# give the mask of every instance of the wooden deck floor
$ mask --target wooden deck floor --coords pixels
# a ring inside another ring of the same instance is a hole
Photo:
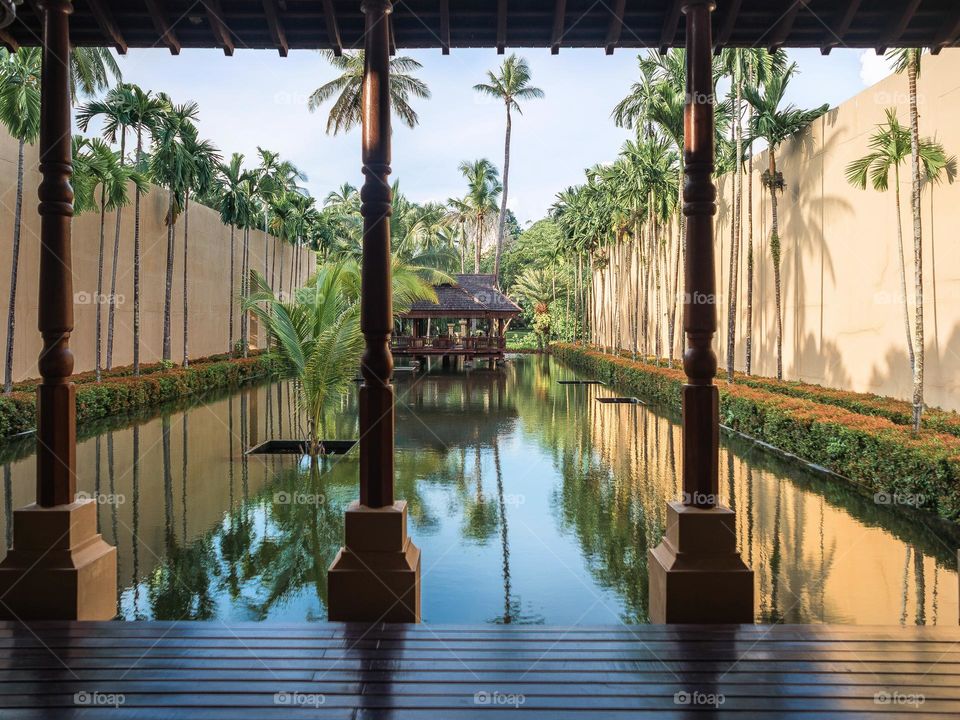
[[[960,717],[960,628],[868,628],[825,626],[660,627],[448,626],[363,626],[335,624],[114,623],[0,624],[2,690],[0,694],[0,719],[13,720],[58,718],[171,720],[175,718],[269,719],[278,718],[420,718],[442,720],[466,718],[610,718],[714,716],[787,717]]]

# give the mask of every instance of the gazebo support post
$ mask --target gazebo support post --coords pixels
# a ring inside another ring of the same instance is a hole
[[[97,534],[96,500],[76,500],[76,439],[75,388],[70,379],[75,361],[68,345],[73,325],[73,295],[71,261],[71,225],[73,210],[72,172],[69,16],[73,8],[70,0],[38,0],[43,17],[41,105],[39,213],[41,217],[38,322],[44,345],[37,365],[43,380],[37,391],[37,502],[14,512],[13,547],[0,567],[0,617],[21,620],[109,620],[117,612],[116,551]]]
[[[347,508],[345,520],[345,544],[328,570],[328,616],[331,621],[384,622],[420,622],[420,551],[407,536],[407,502],[394,500],[394,392],[391,380],[393,365],[390,343],[393,322],[390,236],[391,190],[388,180],[391,169],[391,114],[389,84],[389,57],[391,0],[362,0],[361,7],[365,17],[365,69],[362,100],[362,142],[364,183],[361,192],[361,211],[364,225],[361,300],[361,328],[366,341],[362,364],[363,382],[359,390],[360,472],[360,500]]]
[[[743,562],[736,548],[735,512],[719,505],[719,393],[713,382],[718,363],[712,345],[717,328],[716,283],[714,248],[714,216],[716,212],[716,188],[713,182],[715,142],[714,93],[712,70],[711,16],[714,0],[687,0],[682,8],[686,16],[687,74],[684,156],[685,179],[683,212],[686,217],[684,328],[688,342],[683,361],[687,380],[682,392],[683,416],[683,501],[668,503],[666,531],[662,543],[649,552],[649,612],[652,623],[753,623],[753,572]]]

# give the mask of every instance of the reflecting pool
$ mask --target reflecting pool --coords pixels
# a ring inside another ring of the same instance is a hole
[[[397,496],[409,501],[410,533],[422,550],[423,612],[426,622],[593,624],[647,622],[647,549],[658,543],[664,528],[666,501],[679,496],[680,438],[677,414],[650,406],[600,403],[596,397],[614,395],[612,388],[559,384],[577,374],[547,357],[512,358],[503,369],[440,370],[397,381]],[[77,447],[80,490],[98,499],[100,532],[118,548],[118,614],[123,619],[326,620],[326,571],[342,541],[344,508],[358,496],[356,452],[312,464],[292,457],[245,455],[244,450],[267,439],[296,437],[302,431],[291,382],[243,389],[192,407],[169,408],[163,416],[102,428]],[[852,490],[846,482],[813,472],[739,437],[722,437],[721,492],[738,513],[738,546],[756,575],[756,619],[763,622],[881,624],[956,624],[958,615],[957,530],[930,517],[881,504]],[[2,533],[10,545],[12,509],[33,501],[35,460],[20,446],[7,446],[3,477]],[[357,436],[355,397],[345,397],[329,414],[328,435],[342,439]]]

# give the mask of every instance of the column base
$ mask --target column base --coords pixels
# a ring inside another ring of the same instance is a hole
[[[117,616],[117,549],[105,542],[97,531],[96,504],[92,499],[47,508],[31,505],[14,512],[14,545],[0,566],[0,618],[30,620],[109,620]]]
[[[667,516],[667,531],[661,544],[648,552],[649,592],[649,616],[652,623],[750,624],[754,622],[754,573],[742,560],[736,549],[735,513],[727,508],[704,509],[686,506],[679,502],[669,502]]]
[[[328,570],[328,619],[332,621],[418,623],[421,618],[421,552],[406,535],[407,517],[407,502],[399,501],[390,507],[369,508],[354,502],[345,513],[345,546],[341,549]]]

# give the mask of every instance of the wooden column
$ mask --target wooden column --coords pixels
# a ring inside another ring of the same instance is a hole
[[[37,391],[38,424],[37,433],[37,503],[45,508],[72,503],[76,494],[76,456],[75,388],[70,379],[75,362],[68,344],[73,328],[73,297],[71,251],[71,224],[73,213],[70,70],[69,15],[73,10],[70,0],[41,0],[44,28],[41,94],[41,125],[39,143],[39,167],[42,177],[39,187],[40,241],[38,324],[44,342],[37,364],[43,381]]]
[[[361,371],[363,379],[359,392],[360,468],[360,499],[345,511],[345,542],[328,571],[328,619],[334,621],[380,622],[419,622],[421,613],[420,551],[407,535],[407,504],[394,498],[394,392],[391,382],[393,365],[390,343],[393,322],[390,237],[391,191],[389,183],[391,152],[389,62],[391,0],[362,0],[361,7],[365,15],[365,65],[362,98],[362,151],[364,182],[360,195],[364,227],[361,287],[361,327],[365,340]]]
[[[44,344],[37,364],[43,380],[38,388],[37,473],[36,504],[14,511],[13,546],[0,566],[0,617],[36,620],[109,620],[117,614],[116,551],[97,533],[96,500],[76,498],[76,446],[75,391],[71,378],[74,364],[69,342],[73,326],[73,296],[71,258],[71,224],[73,212],[72,167],[69,16],[73,10],[71,0],[37,0],[43,23],[41,103],[39,214],[41,219],[38,295],[38,324]]]
[[[714,93],[712,67],[711,15],[713,2],[689,2],[686,7],[687,61],[686,96],[684,123],[684,177],[683,212],[686,218],[685,288],[683,318],[687,344],[682,361],[687,380],[682,390],[683,422],[683,502],[687,505],[709,508],[717,505],[719,438],[718,390],[713,382],[717,369],[717,358],[712,346],[717,328],[717,306],[714,240],[714,217],[717,211],[715,186],[713,181],[715,146]]]
[[[714,0],[686,0],[682,8],[686,16],[686,80],[684,162],[685,176],[683,212],[686,218],[684,289],[684,327],[687,343],[683,363],[688,382],[682,388],[683,501],[668,503],[667,522],[662,542],[649,552],[649,618],[654,623],[749,623],[753,621],[753,573],[743,562],[736,548],[735,512],[718,504],[719,421],[718,391],[713,382],[718,363],[712,346],[717,327],[714,233],[717,191],[713,181],[715,132],[711,24]]]
[[[366,345],[361,368],[363,379],[359,392],[360,466],[360,504],[372,508],[391,506],[394,501],[394,393],[391,381],[393,361],[390,345],[392,314],[390,235],[390,217],[392,213],[392,195],[388,178],[391,171],[391,108],[389,88],[389,27],[388,16],[392,9],[390,0],[363,0],[362,7],[366,21],[365,44],[365,65],[362,100],[362,152],[364,183],[361,192],[361,211],[364,229],[361,292],[361,327]]]

